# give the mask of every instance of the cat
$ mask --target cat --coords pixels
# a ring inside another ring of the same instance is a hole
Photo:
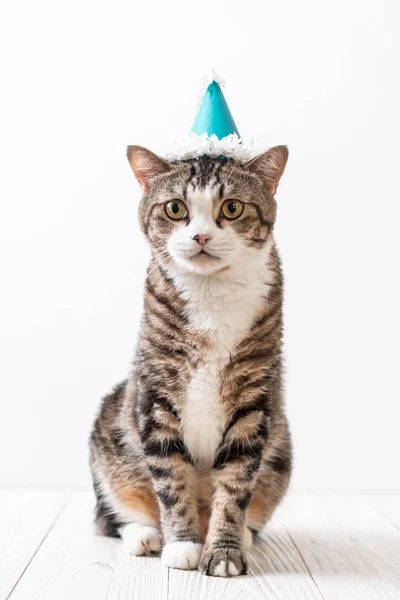
[[[246,164],[221,157],[208,157],[168,162],[141,146],[128,146],[128,159],[143,192],[139,208],[139,224],[151,247],[152,258],[148,268],[144,294],[144,305],[135,359],[129,377],[104,399],[90,439],[90,462],[97,502],[95,522],[100,533],[121,538],[132,555],[156,554],[162,550],[162,564],[177,569],[198,569],[208,575],[228,577],[247,573],[246,551],[252,546],[253,535],[263,528],[287,489],[291,470],[291,441],[283,404],[282,379],[282,307],[283,281],[279,257],[273,236],[276,213],[275,192],[286,165],[289,150],[284,146],[274,147]]]

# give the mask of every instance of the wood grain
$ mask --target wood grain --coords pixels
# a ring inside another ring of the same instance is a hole
[[[66,492],[0,492],[0,599],[20,600],[262,600],[400,600],[400,561],[399,496],[362,497],[342,495],[315,496],[311,495],[291,495],[278,510],[272,521],[254,545],[249,557],[249,576],[227,579],[205,577],[196,571],[187,572],[163,568],[159,558],[134,558],[127,553],[120,541],[94,535],[92,523],[94,499],[90,492],[72,493],[68,502]]]
[[[325,600],[398,600],[400,596],[400,534],[389,522],[380,515],[367,499],[344,495],[320,497],[310,496],[292,497],[282,510],[281,517]]]
[[[0,491],[0,599],[7,598],[27,567],[69,497],[69,493],[61,492],[49,492],[44,493],[36,491]]]
[[[135,599],[162,600],[167,597],[168,577],[168,569],[161,567],[159,558],[133,558],[124,548],[121,541],[97,536],[93,532],[93,515],[94,499],[91,493],[75,493],[68,505],[45,540],[11,596],[11,600],[129,600]]]

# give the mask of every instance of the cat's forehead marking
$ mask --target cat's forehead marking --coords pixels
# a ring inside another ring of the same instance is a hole
[[[216,198],[216,188],[208,185],[202,188],[196,188],[192,190],[188,191],[187,196],[188,200],[194,205],[198,207],[205,208],[212,207],[214,199]]]

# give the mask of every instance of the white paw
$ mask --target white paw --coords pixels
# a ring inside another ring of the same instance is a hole
[[[131,523],[120,529],[120,533],[126,548],[131,554],[136,556],[147,555],[160,552],[161,548],[161,536],[159,530],[154,527],[141,525],[136,523]]]
[[[171,542],[164,547],[162,555],[162,563],[168,567],[187,570],[196,569],[199,563],[203,545],[202,544],[189,541],[183,542]]]
[[[249,528],[245,527],[243,538],[242,547],[244,551],[248,551],[251,549],[253,542],[253,534]]]
[[[233,562],[229,561],[227,564],[226,561],[221,561],[216,567],[214,572],[214,576],[223,577],[236,576],[240,574],[238,569]]]
[[[247,562],[242,550],[232,547],[217,548],[210,546],[203,554],[200,561],[199,570],[208,576],[227,577],[242,575],[247,572]]]

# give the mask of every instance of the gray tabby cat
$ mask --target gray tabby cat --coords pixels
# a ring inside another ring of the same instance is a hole
[[[136,145],[128,148],[128,159],[143,192],[139,210],[140,225],[151,247],[152,255],[145,286],[144,307],[135,360],[128,378],[104,399],[91,436],[91,466],[97,499],[96,524],[104,535],[121,536],[131,554],[139,555],[162,552],[162,563],[171,568],[198,569],[209,576],[232,576],[246,573],[246,552],[251,546],[254,534],[262,529],[287,489],[291,468],[291,443],[282,399],[282,273],[273,234],[276,211],[275,192],[289,156],[286,146],[275,147],[245,165],[230,159],[205,157],[171,163]]]

